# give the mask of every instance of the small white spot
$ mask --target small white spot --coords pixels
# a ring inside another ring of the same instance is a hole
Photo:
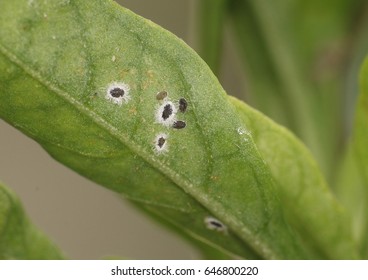
[[[227,233],[227,228],[222,222],[218,220],[213,217],[209,216],[207,216],[204,220],[204,222],[207,228],[211,230],[215,230],[215,231]]]
[[[56,38],[55,34],[54,36],[53,34],[52,39],[55,40]]]
[[[174,102],[169,101],[165,101],[158,109],[156,113],[156,121],[161,124],[165,126],[170,126],[174,124],[176,120],[176,117],[177,109],[173,103]]]
[[[48,17],[46,13],[44,13],[43,16],[45,18],[47,18]]]
[[[251,132],[241,127],[237,128],[237,133],[240,135],[244,135],[251,136]]]
[[[164,133],[161,133],[156,136],[155,140],[154,144],[155,142],[154,148],[155,146],[155,152],[159,154],[168,151],[168,145],[167,143],[168,135]]]
[[[239,135],[242,135],[246,133],[244,129],[240,127],[236,129],[238,130],[237,131]]]
[[[130,88],[127,84],[119,82],[112,82],[108,87],[106,91],[106,99],[111,101],[116,104],[121,105],[124,103],[127,103],[130,99],[130,93],[129,95]]]
[[[111,60],[113,61],[111,62],[115,62],[116,61],[116,57],[117,56],[113,55]]]

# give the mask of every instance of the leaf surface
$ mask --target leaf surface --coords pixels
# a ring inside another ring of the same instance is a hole
[[[279,197],[281,193],[275,181],[275,171],[269,168],[253,141],[247,122],[229,101],[224,91],[205,63],[187,46],[170,33],[110,1],[31,1],[18,0],[0,2],[0,116],[5,120],[39,142],[54,158],[87,177],[123,195],[143,208],[168,221],[192,236],[231,255],[246,258],[270,258],[287,259],[316,257],[316,253],[303,241],[301,235],[296,236],[290,225],[294,226],[295,218],[290,224],[285,220]],[[163,121],[164,115],[185,122],[186,126],[174,128],[174,122]],[[182,97],[187,101],[187,109],[176,110]],[[168,95],[165,100],[157,100],[157,92],[167,91]],[[246,114],[254,114],[254,123],[259,117],[249,109]],[[123,90],[123,98],[115,99]]]
[[[239,135],[237,129],[243,125],[218,82],[203,61],[181,41],[151,22],[141,18],[109,1],[1,1],[0,6],[0,112],[2,118],[38,141],[54,158],[87,177],[163,215],[201,238],[238,256],[256,258],[306,258],[304,251],[285,222],[279,200],[275,193],[274,182],[269,169],[262,160],[251,138],[246,135]],[[177,112],[176,119],[187,122],[185,129],[178,129],[158,123],[156,119],[158,109],[163,103],[156,98],[157,92],[167,91],[169,100],[176,105],[181,97],[187,100],[188,108],[185,113]],[[115,83],[128,85],[130,90],[119,105],[106,98],[108,87]],[[212,215],[226,224],[228,231],[213,231],[204,221]],[[167,150],[160,152],[155,151],[158,135],[167,135]]]
[[[348,259],[354,259],[358,257],[353,239],[351,222],[350,218],[329,189],[317,164],[308,150],[294,135],[259,112],[233,97],[228,98],[235,105],[240,116],[250,131],[260,153],[271,169],[272,175],[277,183],[278,193],[289,222],[298,232],[308,248],[314,251],[315,258]]]

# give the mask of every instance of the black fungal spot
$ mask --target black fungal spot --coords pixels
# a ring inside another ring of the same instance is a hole
[[[182,129],[186,127],[186,123],[183,121],[179,121],[181,120],[174,122],[173,127],[173,128],[178,129]]]
[[[221,223],[214,220],[212,220],[208,222],[210,223],[210,224],[215,227],[219,229],[222,229],[224,227],[222,223],[221,225]]]
[[[125,91],[121,88],[116,87],[116,88],[111,89],[110,91],[110,95],[115,98],[123,97],[125,93]]]
[[[164,106],[164,111],[163,109],[162,116],[163,120],[167,120],[172,114],[173,113],[173,109],[171,105],[169,104],[168,104]]]
[[[165,99],[168,95],[169,94],[165,91],[160,91],[162,92],[157,93],[156,98],[157,100],[161,100]]]
[[[167,140],[163,137],[160,137],[157,142],[158,147],[161,148],[162,148],[166,141]]]
[[[179,108],[180,112],[184,113],[185,112],[186,112],[188,104],[186,100],[183,98],[182,97],[179,101]]]

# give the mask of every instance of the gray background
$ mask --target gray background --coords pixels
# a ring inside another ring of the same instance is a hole
[[[56,242],[69,259],[100,259],[105,257],[114,256],[130,259],[194,259],[199,257],[198,252],[185,241],[165,229],[137,211],[115,194],[91,182],[56,162],[35,142],[0,120],[0,180],[14,190],[20,198],[26,211],[32,222]],[[196,47],[196,0],[181,1],[177,0],[120,0],[122,5],[166,28],[181,38],[194,48]],[[224,65],[221,72],[221,80],[225,88],[234,95],[243,89],[239,81],[242,74],[233,51],[234,47],[227,43],[223,59]]]

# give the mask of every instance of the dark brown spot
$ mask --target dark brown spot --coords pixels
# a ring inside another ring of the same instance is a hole
[[[223,228],[223,225],[220,223],[216,221],[212,220],[209,222],[209,223],[215,227],[218,228]]]
[[[168,94],[166,91],[162,91],[158,93],[157,92],[156,99],[158,100],[162,100],[166,98]]]
[[[186,123],[183,121],[179,121],[181,120],[174,122],[173,127],[173,128],[178,129],[182,129],[186,127]]]
[[[183,98],[182,97],[179,101],[179,108],[180,112],[184,113],[187,109],[188,103],[187,105],[187,101]]]
[[[116,87],[117,88],[112,88],[114,89],[110,90],[110,95],[115,98],[123,97],[125,93],[123,89]]]
[[[172,106],[169,104],[168,104],[164,106],[164,109],[162,113],[162,117],[165,121],[166,120],[172,115],[173,111]]]
[[[158,140],[157,145],[160,147],[158,148],[162,148],[166,141],[167,140],[163,137],[160,137]]]

